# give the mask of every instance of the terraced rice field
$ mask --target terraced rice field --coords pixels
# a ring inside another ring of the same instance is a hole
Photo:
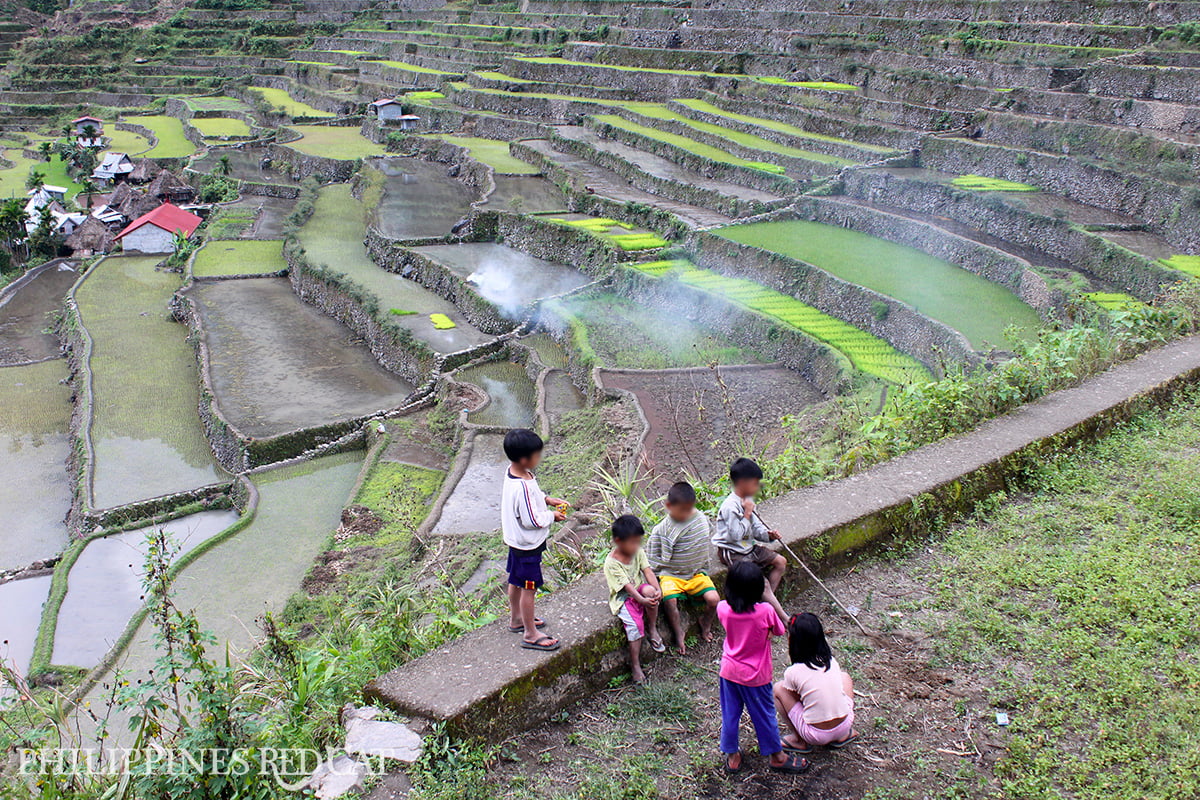
[[[505,141],[475,137],[444,135],[431,135],[431,138],[438,138],[455,145],[465,147],[473,158],[492,167],[498,174],[519,175],[530,175],[539,173],[538,168],[511,155],[509,149],[509,143]]]
[[[955,187],[975,191],[1022,192],[1038,192],[1039,188],[1030,184],[971,174],[966,174],[954,178],[951,182]]]
[[[455,73],[394,60],[373,60],[373,63],[377,63],[390,68],[407,72],[425,75],[454,75],[459,73]]]
[[[249,106],[239,99],[227,96],[205,96],[201,97],[188,97],[183,101],[194,111],[232,111],[247,112],[251,110]]]
[[[861,149],[883,153],[895,152],[889,148],[808,131],[800,127],[768,118],[752,116],[726,110],[701,99],[679,99],[674,101],[697,111],[712,114],[717,114],[732,120],[753,125],[792,136],[826,142],[853,146]]]
[[[109,140],[108,148],[109,152],[122,152],[133,157],[143,154],[151,148],[150,141],[140,134],[132,131],[118,129],[114,126],[110,126],[106,131],[106,136]]]
[[[778,165],[745,159],[712,146],[681,135],[668,132],[629,121],[617,115],[602,114],[593,116],[595,120],[618,129],[660,141],[716,163],[759,170],[775,174],[783,174],[786,170]]]
[[[206,138],[248,138],[253,134],[249,125],[241,119],[224,117],[208,117],[206,118],[193,118],[188,122]]]
[[[1084,295],[1087,300],[1109,311],[1131,311],[1146,307],[1146,303],[1124,293],[1116,292],[1091,292]]]
[[[802,220],[789,220],[726,227],[717,231],[720,236],[787,256],[817,267],[846,280],[909,304],[925,315],[962,333],[976,350],[985,350],[989,346],[1005,346],[1006,330],[1013,326],[1024,336],[1032,336],[1042,325],[1037,313],[1007,289],[970,272],[917,250],[849,229]]]
[[[647,250],[665,246],[670,243],[653,232],[635,228],[632,224],[608,218],[583,217],[569,218],[562,216],[548,217],[549,221],[559,223],[576,229],[583,230],[628,252]]]
[[[197,277],[217,277],[246,274],[268,274],[281,272],[288,267],[282,253],[282,242],[277,240],[251,240],[221,241],[210,241],[196,253],[192,267],[193,274]]]
[[[1178,254],[1164,259],[1160,259],[1160,263],[1169,268],[1181,271],[1195,277],[1200,278],[1200,255],[1190,255]]]
[[[330,112],[323,111],[301,101],[293,99],[286,90],[276,88],[258,87],[248,87],[250,91],[259,94],[269,104],[271,108],[279,110],[288,117],[332,118],[337,115]]]
[[[66,163],[60,155],[52,155],[50,162],[35,162],[30,172],[36,172],[41,175],[46,184],[67,188],[67,199],[72,199],[82,190],[82,186],[69,176]]]
[[[191,155],[196,147],[186,138],[182,121],[175,117],[163,115],[124,117],[124,121],[142,126],[152,131],[158,142],[145,155],[151,158],[183,158]]]
[[[215,462],[198,417],[199,392],[195,357],[186,340],[187,329],[171,319],[166,304],[181,282],[179,274],[155,270],[158,256],[142,257],[109,257],[95,266],[80,287],[76,295],[83,323],[93,340],[90,367],[95,398],[91,434],[95,455],[93,496],[96,508],[104,508],[210,484],[227,478]]]
[[[655,277],[673,279],[708,292],[781,322],[829,345],[846,356],[855,368],[867,374],[898,384],[905,384],[929,378],[928,370],[913,358],[897,350],[885,341],[789,296],[751,281],[724,276],[708,270],[697,268],[685,259],[630,264],[633,269]]]
[[[24,197],[26,193],[25,183],[33,167],[44,163],[38,158],[29,158],[23,155],[23,149],[19,147],[6,149],[0,154],[6,162],[10,162],[13,166],[0,169],[0,199],[15,197]]]
[[[340,160],[352,160],[374,156],[383,155],[386,151],[383,145],[377,144],[363,137],[357,127],[310,125],[291,125],[290,129],[301,135],[300,139],[284,143],[288,147],[305,154]]]

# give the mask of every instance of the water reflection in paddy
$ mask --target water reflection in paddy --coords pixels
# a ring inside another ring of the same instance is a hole
[[[444,165],[408,158],[372,159],[369,164],[384,174],[382,201],[374,214],[374,226],[384,236],[396,239],[407,239],[437,237],[448,235],[456,223],[468,216],[471,210],[471,203],[478,199],[478,193],[457,180],[448,176]]]
[[[51,330],[53,323],[50,315],[61,308],[65,294],[78,277],[78,273],[72,264],[57,262],[30,271],[12,283],[0,290],[0,365],[22,363],[53,358],[60,355],[59,339]]]

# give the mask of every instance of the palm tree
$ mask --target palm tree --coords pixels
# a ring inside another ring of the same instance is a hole
[[[95,138],[96,134],[96,130],[95,126],[89,123],[83,126],[83,133],[85,138],[90,142]]]
[[[25,182],[26,189],[32,192],[39,190],[45,185],[45,179],[43,174],[37,171],[32,171]]]
[[[49,162],[51,158],[52,145],[50,141],[44,141],[39,144],[38,150],[44,161]]]
[[[80,184],[82,193],[87,195],[87,208],[90,212],[93,204],[93,194],[96,192],[97,188],[96,184],[89,178],[84,178]]]
[[[25,210],[25,203],[19,198],[9,198],[0,205],[0,237],[15,255],[20,240],[24,238],[26,217]]]
[[[230,158],[227,154],[223,154],[217,161],[214,171],[217,175],[225,177],[229,175],[231,171],[231,163]]]

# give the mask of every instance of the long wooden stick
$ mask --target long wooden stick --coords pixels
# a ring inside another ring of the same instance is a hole
[[[857,617],[838,597],[807,565],[786,542],[780,541],[780,543],[791,557],[796,561],[813,581],[852,619],[863,634],[869,638],[874,639],[875,635],[869,632]],[[752,513],[766,528],[771,529],[756,510]]]

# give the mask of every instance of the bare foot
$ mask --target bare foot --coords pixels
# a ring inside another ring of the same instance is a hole
[[[700,636],[703,642],[708,643],[712,643],[714,639],[712,628],[712,619],[702,619],[700,623]]]
[[[742,763],[742,753],[740,752],[733,754],[727,756],[727,767],[729,771],[736,771],[741,769]]]
[[[801,751],[806,753],[811,751],[811,746],[806,742],[793,734],[788,734],[782,738],[783,745],[787,748],[792,750]]]
[[[680,640],[677,646],[677,651],[680,656],[684,656],[687,654],[687,650],[686,643],[682,640]]]
[[[641,684],[645,682],[646,677],[643,669],[640,667],[633,667],[631,671],[632,673],[632,681],[636,684]]]

